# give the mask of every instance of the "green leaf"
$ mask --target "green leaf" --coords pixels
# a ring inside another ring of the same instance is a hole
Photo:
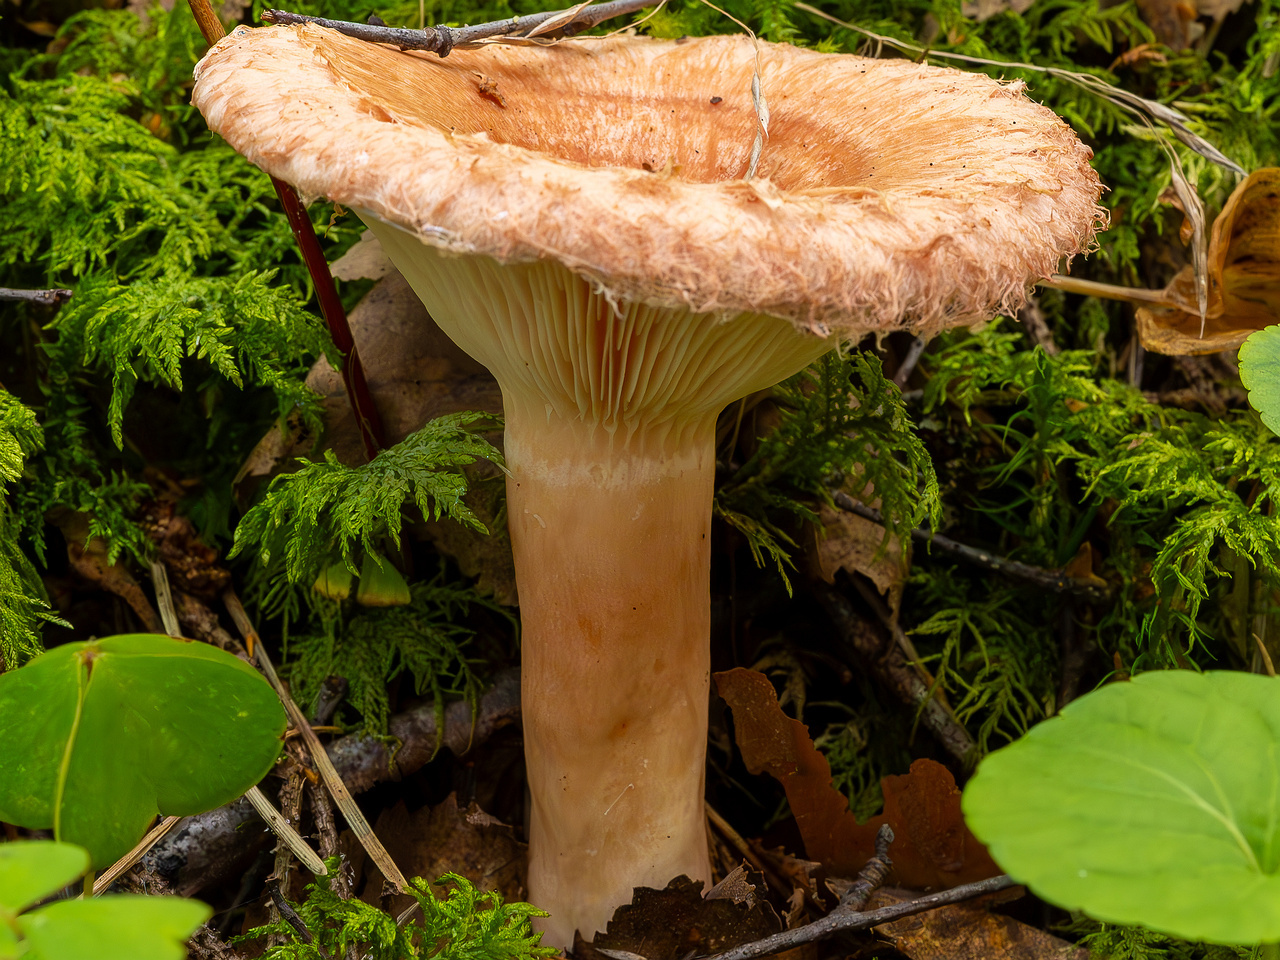
[[[23,960],[84,960],[91,957],[95,960],[183,960],[187,955],[185,942],[198,926],[211,916],[213,910],[201,902],[173,897],[112,896],[92,899],[59,901],[19,918],[18,924],[30,947]]]
[[[1280,326],[1271,326],[1251,334],[1239,348],[1239,364],[1241,380],[1249,392],[1249,402],[1259,413],[1264,423],[1275,432],[1280,434]]]
[[[1109,922],[1138,924],[1188,939],[1240,945],[1280,938],[1280,679],[1238,672],[1146,672],[1127,683],[1114,683],[1072,702],[1058,717],[1034,727],[1026,737],[986,758],[964,793],[963,806],[968,823],[1003,868],[1047,901]]]
[[[97,870],[109,865],[130,849],[156,814],[185,816],[213,808],[238,797],[265,774],[278,755],[285,714],[269,685],[249,665],[211,646],[154,635],[125,635],[88,643],[65,644],[0,677],[0,807],[0,819],[30,828],[53,828],[58,839],[85,845]]]
[[[0,913],[16,914],[44,897],[56,892],[83,874],[89,867],[88,855],[84,849],[70,844],[47,841],[18,841],[0,844]]]

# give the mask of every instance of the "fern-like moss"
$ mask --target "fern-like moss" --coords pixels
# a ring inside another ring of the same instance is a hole
[[[437,418],[358,468],[342,465],[330,451],[323,462],[305,463],[298,471],[275,478],[262,501],[250,509],[237,527],[233,554],[254,551],[265,565],[270,563],[274,551],[281,551],[286,561],[285,573],[295,582],[313,579],[321,567],[338,554],[354,574],[359,571],[352,554],[357,546],[376,554],[378,538],[388,535],[398,547],[403,509],[407,502],[435,520],[444,515],[481,533],[486,528],[463,501],[468,482],[459,469],[482,458],[501,465],[501,454],[472,429],[492,423],[487,414],[459,413]]]
[[[236,942],[276,934],[286,943],[269,947],[262,955],[265,960],[320,960],[351,955],[349,950],[373,960],[541,960],[555,955],[556,950],[540,945],[541,934],[531,931],[531,918],[547,915],[526,903],[506,903],[498,892],[480,892],[469,880],[450,872],[438,880],[439,895],[423,879],[412,879],[408,891],[418,902],[422,912],[399,928],[392,916],[358,899],[341,899],[331,890],[330,879],[323,876],[307,887],[307,898],[296,908],[311,937],[307,944],[287,921],[256,928]],[[331,860],[331,874],[338,869],[338,860]]]

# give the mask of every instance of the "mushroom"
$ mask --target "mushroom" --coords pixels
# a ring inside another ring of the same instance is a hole
[[[508,509],[523,627],[522,709],[530,796],[529,897],[546,911],[549,943],[571,947],[575,929],[590,938],[639,885],[662,886],[680,874],[709,881],[703,790],[709,668],[709,583],[714,419],[728,403],[795,373],[838,343],[904,328],[926,334],[1016,308],[1031,284],[1089,245],[1103,217],[1090,152],[1053,113],[1025,98],[1020,85],[913,63],[819,53],[730,35],[668,42],[633,36],[544,44],[487,44],[439,58],[360,43],[316,26],[235,30],[198,66],[193,101],[214,129],[254,163],[309,195],[323,195],[359,213],[445,332],[496,376],[505,400]],[[744,179],[759,122],[750,91],[757,68],[773,112],[757,177]]]

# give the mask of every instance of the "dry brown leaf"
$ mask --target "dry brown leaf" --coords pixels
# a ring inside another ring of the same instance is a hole
[[[983,904],[970,902],[950,905],[893,921],[873,928],[876,933],[889,939],[895,949],[913,960],[1088,960],[1088,951],[1012,918],[989,912]],[[878,908],[911,899],[916,895],[906,890],[882,889],[875,894],[868,907]]]
[[[498,891],[508,902],[526,899],[525,885],[526,863],[525,845],[515,838],[515,829],[483,813],[473,802],[466,811],[460,810],[455,794],[451,795],[434,807],[424,807],[410,814],[403,801],[383,811],[373,829],[404,874],[432,881],[450,871],[469,879],[481,892]],[[382,904],[382,876],[374,869],[359,896],[363,901],[376,905]],[[414,901],[408,895],[396,895],[388,909],[395,915]]]
[[[379,280],[391,274],[396,269],[384,252],[380,243],[370,230],[366,229],[356,243],[341,257],[330,264],[330,272],[335,279],[346,281],[364,279]]]
[[[1212,225],[1208,250],[1208,299],[1203,338],[1200,334],[1201,323],[1196,303],[1194,268],[1185,267],[1163,291],[1165,303],[1137,309],[1138,331],[1145,349],[1169,355],[1199,355],[1237,348],[1249,334],[1280,321],[1280,168],[1264,168],[1254,172],[1237,187]]]
[[[847,798],[833,787],[827,759],[814,747],[806,727],[782,713],[772,684],[764,674],[740,668],[713,675],[718,690],[733,712],[735,737],[747,768],[753,773],[768,772],[782,783],[809,857],[822,863],[832,876],[853,877],[874,853],[874,838],[881,824],[888,822],[897,837],[890,851],[894,864],[892,876],[901,885],[922,889],[948,887],[991,877],[1001,872],[965,825],[960,809],[960,793],[948,769],[930,760],[916,760],[907,775],[886,777],[882,782],[885,799],[884,813],[860,826],[848,809]]]
[[[813,527],[814,535],[810,555],[812,572],[828,583],[834,583],[837,571],[843,570],[851,574],[861,574],[871,579],[880,593],[888,595],[890,608],[896,612],[908,570],[908,563],[899,541],[892,537],[886,545],[884,527],[855,514],[822,505],[819,509],[820,526]]]
[[[172,586],[202,599],[211,600],[222,595],[231,582],[231,572],[218,564],[218,551],[204,544],[190,519],[176,512],[176,504],[168,499],[148,503],[143,512],[141,524],[147,535],[156,545],[159,558],[163,561]]]
[[[745,885],[739,877],[732,886],[740,898],[729,895],[712,895],[716,888],[703,895],[701,882],[682,876],[671,881],[665,889],[636,888],[632,902],[617,908],[604,933],[597,933],[589,945],[577,938],[573,954],[581,960],[615,960],[618,954],[632,954],[650,960],[681,960],[692,953],[701,956],[709,955],[780,932],[783,926],[775,910],[763,899],[744,889],[749,886],[753,890],[763,886],[762,878],[747,871]]]
[[[1160,42],[1177,52],[1185,49],[1203,34],[1203,27],[1196,22],[1198,13],[1196,4],[1190,0],[1137,0],[1137,6],[1142,18],[1152,30]]]
[[[106,542],[100,537],[90,538],[90,516],[86,513],[64,509],[56,509],[49,512],[49,518],[62,532],[67,544],[67,555],[72,570],[85,580],[122,598],[140,619],[143,630],[153,633],[166,633],[164,626],[146,594],[124,564],[118,560],[114,563],[110,562]]]
[[[437,326],[403,277],[397,272],[385,276],[350,314],[349,320],[373,398],[383,421],[388,443],[396,443],[434,417],[464,410],[477,410],[498,414],[502,410],[500,389],[484,367],[456,346]],[[307,385],[325,398],[327,428],[325,441],[344,464],[364,462],[363,445],[347,402],[340,374],[323,358],[314,365],[307,378]]]
[[[1022,14],[1031,7],[1035,0],[966,0],[962,4],[962,12],[964,16],[982,22],[997,14],[1010,11],[1018,14]]]

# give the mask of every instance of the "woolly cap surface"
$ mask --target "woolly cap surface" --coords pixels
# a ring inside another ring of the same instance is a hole
[[[1054,113],[1028,100],[1018,85],[948,69],[760,44],[760,71],[772,118],[756,179],[743,181],[758,124],[749,93],[757,50],[745,36],[723,36],[673,41],[634,37],[565,41],[553,45],[487,44],[442,58],[366,44],[316,26],[238,29],[215,46],[197,68],[193,101],[214,129],[255,164],[312,196],[320,195],[406,228],[433,247],[514,262],[553,258],[623,299],[702,312],[754,312],[783,317],[816,334],[853,336],[905,327],[924,333],[1017,307],[1031,282],[1055,272],[1061,259],[1085,250],[1104,219],[1090,151]]]

